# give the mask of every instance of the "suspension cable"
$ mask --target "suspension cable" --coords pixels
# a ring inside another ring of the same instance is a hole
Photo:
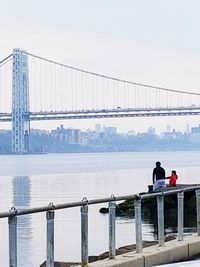
[[[152,88],[158,90],[167,91],[172,92],[185,94],[196,95],[200,96],[200,93],[190,92],[184,90],[184,91],[177,90],[173,89],[156,86],[145,84],[134,82],[117,78],[104,75],[93,72],[88,71],[78,68],[70,66],[65,64],[59,63],[55,61],[39,56],[33,54],[25,51],[23,51],[23,53],[41,60],[47,61],[47,62],[55,64],[69,69],[74,70],[88,74],[93,75],[115,81],[125,83],[139,86],[148,88]]]
[[[11,54],[2,60],[0,61],[0,66],[1,64],[4,63],[4,62],[7,63],[9,61],[9,59],[11,59],[12,56],[13,56],[13,54]],[[6,62],[5,61],[6,61]]]

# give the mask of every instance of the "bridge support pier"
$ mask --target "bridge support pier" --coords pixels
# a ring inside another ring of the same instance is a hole
[[[13,49],[13,62],[12,95],[12,152],[18,154],[23,154],[29,152],[29,139],[30,130],[29,107],[29,90],[28,67],[28,58],[26,54],[22,50],[18,49]]]

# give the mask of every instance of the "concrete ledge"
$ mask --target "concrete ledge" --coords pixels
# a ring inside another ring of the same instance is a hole
[[[160,247],[157,245],[145,248],[144,248],[142,253],[131,252],[116,256],[116,258],[112,260],[107,259],[87,264],[90,267],[148,267],[176,262],[186,261],[190,259],[195,256],[200,255],[200,237],[196,235],[192,235],[184,238],[184,241],[173,240],[165,243],[164,247]],[[76,267],[80,267],[82,265],[76,265]]]
[[[143,253],[142,253],[144,257],[144,267],[148,267],[156,265],[165,264],[182,261],[187,260],[188,260],[188,244],[184,241],[178,242],[177,240],[173,240],[173,241],[168,242],[162,247],[155,246],[144,249]]]
[[[94,262],[89,264],[88,266],[95,267],[121,267],[119,266],[128,267],[144,267],[144,258],[141,254],[137,254],[134,252],[131,252],[127,253],[117,256],[116,259],[111,260],[107,259]]]
[[[189,259],[190,259],[198,255],[200,255],[200,237],[196,236],[191,236],[193,237],[187,238],[189,239],[188,242],[188,255]]]

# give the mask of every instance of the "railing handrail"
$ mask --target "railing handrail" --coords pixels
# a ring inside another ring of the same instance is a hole
[[[135,224],[136,246],[136,253],[142,253],[142,200],[145,200],[156,197],[157,201],[157,212],[158,236],[159,246],[164,246],[165,239],[164,238],[164,199],[166,195],[177,194],[177,219],[178,241],[182,241],[184,232],[184,192],[195,191],[196,199],[197,223],[197,232],[200,237],[200,185],[179,185],[175,188],[168,188],[164,190],[163,189],[156,192],[135,194],[134,195],[120,196],[116,197],[112,195],[108,198],[95,199],[89,200],[83,197],[82,201],[54,205],[51,201],[48,206],[19,210],[14,207],[13,206],[9,212],[0,213],[0,218],[8,217],[9,233],[9,267],[17,267],[17,220],[19,215],[24,215],[42,212],[46,212],[47,233],[46,246],[46,267],[54,267],[54,224],[55,210],[77,207],[81,207],[81,267],[88,267],[88,205],[97,204],[108,202],[109,224],[109,259],[114,259],[116,254],[116,240],[115,242],[116,234],[116,201],[132,199],[135,210]]]
[[[184,187],[177,189],[166,190],[166,191],[163,190],[156,192],[149,193],[128,195],[122,196],[116,196],[112,195],[111,197],[105,198],[96,199],[88,200],[85,198],[81,201],[53,205],[55,204],[51,203],[47,206],[37,207],[36,208],[20,209],[18,210],[13,207],[10,211],[6,212],[1,212],[0,214],[0,218],[4,218],[8,217],[24,215],[36,213],[44,212],[52,210],[57,210],[76,207],[81,207],[87,205],[106,203],[113,201],[121,201],[130,199],[134,200],[139,198],[144,199],[153,198],[158,196],[162,196],[180,193],[182,192],[186,192],[200,189],[200,185],[195,185],[197,186],[193,186],[185,188]]]

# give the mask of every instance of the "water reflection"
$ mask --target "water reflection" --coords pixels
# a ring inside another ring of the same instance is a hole
[[[18,265],[21,266],[31,266],[31,251],[33,251],[31,243],[32,239],[31,222],[31,216],[29,215],[25,215],[23,216],[18,216],[18,226],[17,230],[18,238]],[[27,176],[17,176],[13,178],[13,205],[17,210],[27,208],[30,206],[31,196],[31,185],[30,178]]]

